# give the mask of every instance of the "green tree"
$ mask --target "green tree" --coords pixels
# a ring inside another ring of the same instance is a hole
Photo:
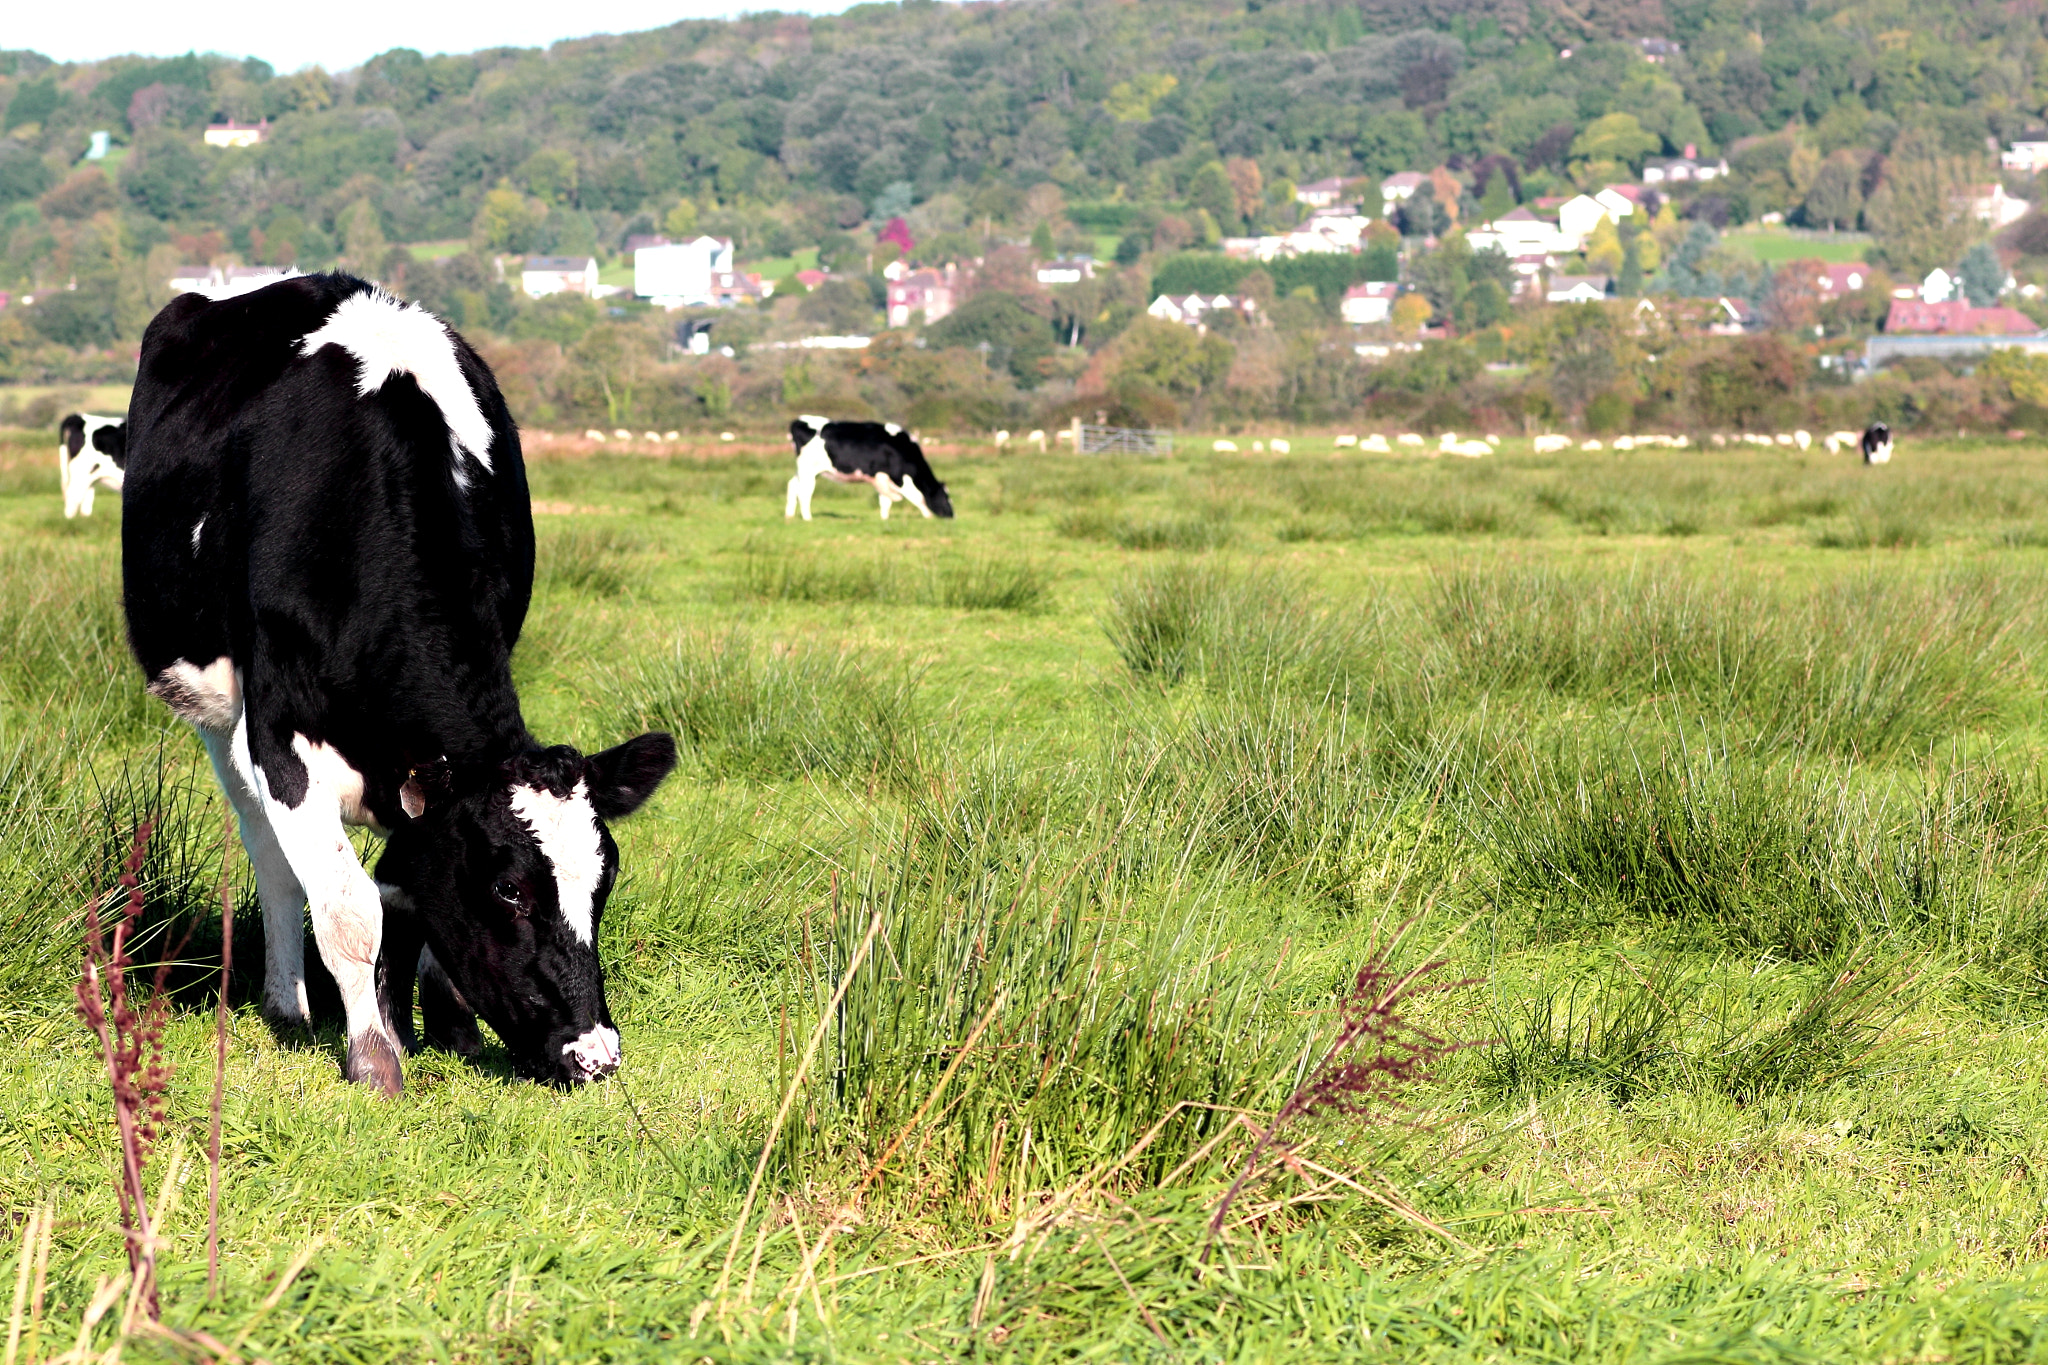
[[[532,195],[548,205],[574,203],[578,185],[578,163],[573,153],[558,149],[545,149],[535,153],[522,164],[516,174],[517,181]]]
[[[544,214],[543,207],[521,195],[506,182],[501,183],[486,194],[472,226],[471,239],[482,250],[523,251],[531,248]]]
[[[1496,169],[1485,187],[1480,206],[1481,221],[1489,222],[1494,221],[1512,210],[1515,206],[1515,200],[1505,175]]]
[[[1571,155],[1592,162],[1605,161],[1638,166],[1641,159],[1661,147],[1661,138],[1645,130],[1634,114],[1616,111],[1594,120],[1571,143]]]
[[[1048,222],[1041,220],[1033,230],[1030,241],[1034,257],[1040,260],[1048,260],[1054,258],[1056,251],[1051,227]]]
[[[1996,252],[1988,242],[1979,241],[1963,256],[1958,273],[1963,290],[1970,304],[1977,307],[1989,307],[1995,305],[2003,289],[2006,271]]]
[[[1033,388],[1045,377],[1040,363],[1053,355],[1054,339],[1050,322],[1027,308],[1016,296],[996,290],[983,290],[925,332],[929,344],[936,347],[962,347],[984,352],[992,369],[1007,371],[1021,388]]]
[[[1219,226],[1226,224],[1234,225],[1239,221],[1236,191],[1221,161],[1210,161],[1199,168],[1191,180],[1186,195],[1188,205],[1199,211],[1206,211]]]
[[[1622,297],[1636,297],[1641,294],[1644,273],[1641,250],[1642,234],[1635,234],[1630,237],[1625,245],[1617,288],[1618,295]]]
[[[1136,384],[1183,396],[1198,396],[1228,375],[1236,350],[1220,336],[1149,317],[1140,317],[1115,341],[1114,376],[1120,384]]]
[[[207,163],[186,137],[169,128],[152,128],[141,134],[120,172],[121,187],[131,201],[155,218],[166,220],[182,218],[198,210],[206,201]]]
[[[1863,197],[1860,186],[1861,167],[1854,155],[1840,154],[1828,159],[1818,171],[1802,205],[1802,215],[1808,227],[1840,229],[1854,229],[1863,209]]]
[[[1889,264],[1917,277],[1954,261],[1974,228],[1957,200],[1964,194],[1966,181],[1960,165],[1951,159],[1928,154],[1922,145],[1889,161],[1884,179],[1865,205],[1865,220]]]

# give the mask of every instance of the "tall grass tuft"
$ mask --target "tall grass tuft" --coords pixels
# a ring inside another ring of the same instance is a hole
[[[751,546],[741,567],[740,586],[747,595],[766,600],[818,603],[858,602],[1033,613],[1050,606],[1050,577],[1042,565],[1030,558],[990,554],[966,558],[947,557],[919,563],[902,556],[864,555],[824,555],[810,551],[779,553]]]
[[[85,722],[115,742],[137,741],[163,729],[170,714],[144,691],[141,673],[128,648],[117,552],[38,545],[33,553],[22,549],[0,551],[0,680],[0,708]]]
[[[1173,514],[1140,516],[1101,506],[1078,508],[1060,517],[1056,525],[1063,537],[1110,542],[1126,549],[1147,550],[1201,551],[1219,548],[1231,541],[1234,528],[1220,510],[1198,515]]]
[[[1957,574],[1924,585],[1864,578],[1837,585],[1782,591],[1723,575],[1708,579],[1671,569],[1645,570],[1614,578],[1496,562],[1457,566],[1435,576],[1432,613],[1466,684],[1486,689],[1522,687],[1624,703],[1669,698],[1684,709],[1744,726],[1765,744],[1883,758],[1997,720],[2019,699],[2026,676],[2014,626],[2039,609],[2044,595],[2040,580]]]
[[[644,547],[636,538],[609,528],[579,525],[539,536],[536,551],[536,577],[540,584],[555,589],[599,597],[616,597],[639,578],[632,568],[633,557]]]
[[[1302,582],[1282,570],[1237,567],[1214,557],[1176,560],[1131,574],[1113,588],[1104,625],[1111,641],[1130,673],[1169,687],[1193,679],[1223,687],[1248,686],[1259,691],[1282,688],[1319,694],[1341,694],[1366,685],[1375,674],[1380,620],[1377,611],[1353,612],[1326,604]]]
[[[909,781],[918,773],[922,718],[917,699],[920,674],[910,666],[860,651],[809,644],[760,646],[741,631],[719,637],[680,635],[665,652],[635,659],[611,677],[612,706],[623,726],[669,729],[709,776],[771,780],[817,775],[855,783]]]

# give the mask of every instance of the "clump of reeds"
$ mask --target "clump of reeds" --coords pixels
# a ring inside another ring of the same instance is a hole
[[[737,630],[723,637],[679,636],[664,653],[638,658],[612,680],[613,703],[623,725],[670,730],[711,776],[780,779],[816,774],[848,781],[904,781],[917,772],[920,730],[917,694],[921,675],[912,667],[855,650],[809,645],[759,647]]]
[[[146,819],[135,830],[131,850],[119,882],[126,895],[110,936],[103,931],[98,896],[87,903],[84,963],[76,993],[79,1014],[98,1039],[111,1086],[121,1158],[117,1189],[134,1290],[149,1318],[159,1317],[156,1282],[156,1240],[142,1175],[163,1124],[170,1069],[163,1057],[162,1045],[168,998],[164,988],[170,955],[159,964],[155,989],[138,1010],[132,999],[128,977],[134,962],[127,949],[140,921],[144,903],[140,875],[154,826]]]
[[[767,600],[824,603],[850,602],[939,607],[966,610],[1039,611],[1049,604],[1050,578],[1042,565],[1028,558],[994,555],[915,562],[902,555],[862,554],[826,556],[809,550],[791,553],[752,548],[742,563],[739,586],[747,595]]]
[[[1341,609],[1326,602],[1286,571],[1236,567],[1216,558],[1202,557],[1175,561],[1130,575],[1114,588],[1103,626],[1131,673],[1170,686],[1195,678],[1224,687],[1247,686],[1262,692],[1278,688],[1324,695],[1348,694],[1374,677],[1379,618],[1377,609]]]
[[[643,547],[636,538],[611,528],[580,526],[538,538],[535,576],[544,585],[600,597],[619,596],[632,582],[631,561]]]

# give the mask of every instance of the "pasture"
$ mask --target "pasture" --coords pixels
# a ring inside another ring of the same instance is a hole
[[[1909,444],[1882,470],[1814,449],[1532,453],[1522,440],[1483,460],[1361,455],[1299,437],[1289,458],[1080,459],[932,447],[959,519],[878,518],[869,492],[821,484],[812,524],[783,523],[786,445],[530,457],[542,567],[516,668],[534,732],[596,748],[651,725],[676,732],[684,764],[646,813],[619,826],[623,876],[599,935],[626,1055],[618,1080],[563,1094],[432,1053],[408,1060],[406,1096],[387,1104],[341,1082],[338,1032],[278,1041],[256,1015],[261,922],[240,856],[218,1299],[206,1298],[205,1144],[222,807],[195,740],[144,694],[121,637],[116,499],[89,522],[64,522],[45,434],[21,433],[0,456],[0,1206],[56,1213],[37,1355],[70,1349],[97,1279],[122,1266],[107,1076],[72,1006],[84,901],[106,885],[136,819],[160,821],[144,878],[159,951],[181,948],[165,1054],[177,1070],[150,1189],[182,1152],[186,1178],[164,1224],[163,1321],[271,1361],[484,1361],[1108,1359],[1484,1361],[2037,1360],[2048,1356],[2048,748],[2040,686],[2048,622],[2048,452],[2023,443]],[[1398,970],[1444,960],[1408,1017],[1458,1049],[1358,1120],[1310,1115],[1209,1225],[1269,1120],[1322,1064],[1356,974],[1382,952]],[[124,1359],[189,1359],[204,1353],[138,1334]]]

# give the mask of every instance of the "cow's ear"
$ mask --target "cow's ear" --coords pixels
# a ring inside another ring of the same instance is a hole
[[[406,815],[413,819],[419,819],[430,805],[437,804],[447,796],[452,788],[452,775],[448,761],[444,757],[414,766],[400,788],[400,803]]]
[[[677,746],[672,735],[661,732],[649,732],[587,759],[588,785],[594,810],[605,820],[620,819],[635,812],[657,789],[677,764]]]

